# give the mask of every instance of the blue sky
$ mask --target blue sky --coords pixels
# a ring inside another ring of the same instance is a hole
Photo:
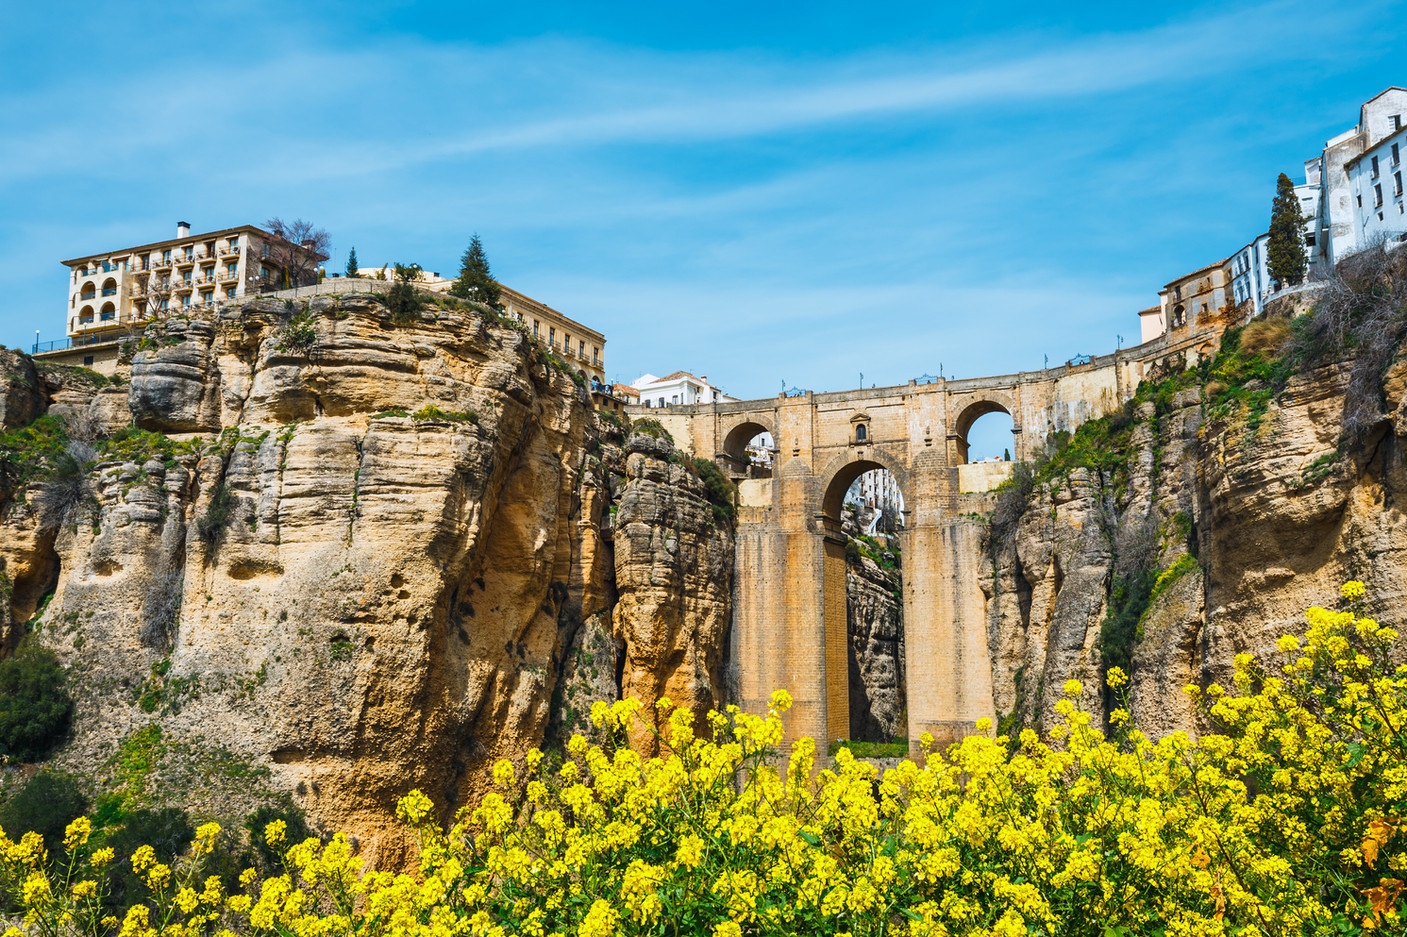
[[[1360,102],[1391,84],[1407,84],[1407,2],[1142,5],[966,4],[272,3],[8,3],[0,48],[0,341],[16,347],[61,336],[66,281],[60,258],[168,237],[180,219],[203,231],[280,215],[310,218],[331,231],[337,268],[354,245],[364,266],[397,260],[451,273],[472,232],[482,236],[497,278],[607,333],[610,378],[691,369],[743,397],[773,395],[784,383],[819,390],[900,383],[924,372],[962,377],[1015,371],[1136,342],[1136,314],[1170,278],[1225,256],[1266,227],[1277,172],[1298,173],[1326,138],[1354,124]]]

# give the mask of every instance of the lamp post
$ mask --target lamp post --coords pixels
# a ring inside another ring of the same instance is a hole
[[[38,354],[38,349],[40,334],[40,330],[36,328],[35,335],[34,348],[32,354]]]

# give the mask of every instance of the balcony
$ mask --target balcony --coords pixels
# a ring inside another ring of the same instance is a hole
[[[83,293],[79,295],[79,301],[93,301],[96,297],[96,292],[89,292],[87,293]]]
[[[167,269],[171,268],[173,263],[170,258],[162,258],[152,262],[150,269],[157,270]]]
[[[197,276],[194,281],[198,285],[207,285],[216,283],[216,278],[213,274]]]
[[[228,246],[221,248],[218,252],[220,256],[234,256],[240,254],[240,247],[237,245],[233,246]]]
[[[194,255],[190,255],[181,258],[176,261],[176,266],[180,267],[193,266],[196,259]]]
[[[105,297],[109,296],[113,296],[117,295],[118,291],[116,288],[105,288],[101,291],[101,295]]]
[[[238,279],[238,271],[237,270],[226,270],[218,273],[216,279],[221,282],[229,281]]]
[[[175,286],[174,291],[178,293],[188,293],[193,291],[193,284],[189,282],[184,282]]]

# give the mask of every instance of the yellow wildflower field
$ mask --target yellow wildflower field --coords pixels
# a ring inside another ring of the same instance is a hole
[[[283,857],[285,873],[260,880],[252,870],[230,884],[202,870],[219,828],[201,826],[188,854],[170,867],[142,849],[131,860],[155,897],[116,914],[103,902],[111,849],[91,848],[89,820],[71,824],[61,857],[47,857],[38,835],[0,839],[0,879],[22,907],[21,931],[47,937],[196,937],[200,935],[447,937],[454,935],[880,935],[1268,935],[1404,933],[1407,791],[1407,670],[1391,663],[1396,633],[1359,614],[1365,591],[1356,581],[1343,587],[1343,610],[1309,609],[1304,635],[1281,638],[1275,662],[1238,656],[1234,687],[1189,687],[1215,731],[1194,740],[1179,732],[1154,741],[1129,726],[1126,705],[1113,709],[1107,733],[1074,704],[1083,687],[1068,682],[1052,736],[989,737],[990,725],[943,752],[929,752],[882,773],[841,750],[832,767],[816,771],[816,744],[807,738],[780,752],[788,694],[774,693],[767,713],[713,712],[704,727],[664,699],[666,755],[645,760],[623,742],[641,704],[629,699],[592,711],[607,740],[597,746],[576,735],[560,759],[534,752],[518,765],[503,760],[491,769],[495,788],[476,808],[447,817],[418,790],[401,800],[398,815],[420,838],[419,865],[414,874],[365,869],[344,836],[287,844],[282,822],[270,824],[264,836]],[[1111,693],[1121,700],[1127,679],[1117,668],[1108,675]]]

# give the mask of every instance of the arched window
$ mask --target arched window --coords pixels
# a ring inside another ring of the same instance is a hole
[[[863,423],[856,424],[855,437],[857,442],[864,442],[867,438],[867,426]]]

